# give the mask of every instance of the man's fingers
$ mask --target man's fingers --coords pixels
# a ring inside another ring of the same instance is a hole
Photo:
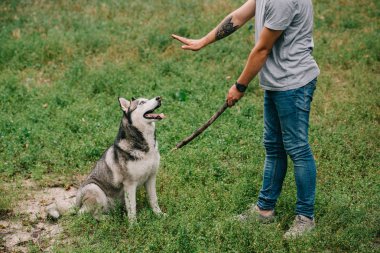
[[[180,48],[187,50],[198,51],[199,49],[200,48],[196,48],[192,45],[184,45]]]
[[[173,34],[171,34],[171,37],[178,40],[178,37],[180,36]]]
[[[227,101],[227,105],[230,107],[234,106],[244,95],[244,93],[239,92],[234,84],[229,90],[227,94],[226,101]]]
[[[237,100],[236,99],[228,98],[227,99],[227,105],[230,107],[234,106],[234,104],[235,104]]]
[[[172,33],[172,38],[173,38],[185,44],[189,44],[189,40],[186,38],[173,34]]]

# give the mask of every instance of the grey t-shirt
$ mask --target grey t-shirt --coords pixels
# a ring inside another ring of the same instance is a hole
[[[255,29],[255,39],[257,43],[260,38],[259,36],[264,26],[273,30],[283,30],[282,34],[273,46],[272,50],[259,74],[260,84],[263,89],[268,90],[280,91],[293,89],[301,87],[305,85],[314,79],[319,75],[320,71],[316,62],[311,54],[314,46],[312,34],[313,26],[313,8],[311,0],[256,0]]]

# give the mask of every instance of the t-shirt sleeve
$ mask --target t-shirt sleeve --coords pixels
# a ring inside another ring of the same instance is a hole
[[[275,30],[285,30],[291,23],[295,15],[296,11],[295,5],[293,1],[294,0],[268,0],[265,7],[265,13],[264,15],[265,19],[264,26],[270,29]]]

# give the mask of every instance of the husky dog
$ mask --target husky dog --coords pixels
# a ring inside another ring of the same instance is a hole
[[[123,114],[118,133],[113,145],[108,148],[97,162],[90,174],[80,187],[76,195],[76,207],[79,208],[79,213],[90,212],[95,218],[99,218],[102,213],[107,212],[114,207],[117,202],[125,204],[129,220],[132,222],[136,220],[136,193],[137,187],[144,184],[149,198],[150,205],[154,213],[159,215],[163,214],[158,204],[156,190],[156,177],[158,170],[160,159],[157,142],[155,136],[155,122],[165,118],[164,114],[154,114],[154,110],[161,106],[161,97],[156,97],[149,100],[144,98],[134,99],[130,101],[119,97],[119,101]],[[55,218],[59,218],[59,211],[50,208],[49,214]]]

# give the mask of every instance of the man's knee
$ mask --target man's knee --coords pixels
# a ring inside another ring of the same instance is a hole
[[[266,153],[267,155],[271,155],[286,156],[286,154],[283,143],[281,142],[272,141],[264,140],[263,143],[264,149],[265,147]]]
[[[307,142],[306,144],[302,145],[296,145],[298,146],[290,145],[285,145],[285,150],[292,160],[306,159],[311,158],[309,157],[313,155],[312,154],[310,146]]]

